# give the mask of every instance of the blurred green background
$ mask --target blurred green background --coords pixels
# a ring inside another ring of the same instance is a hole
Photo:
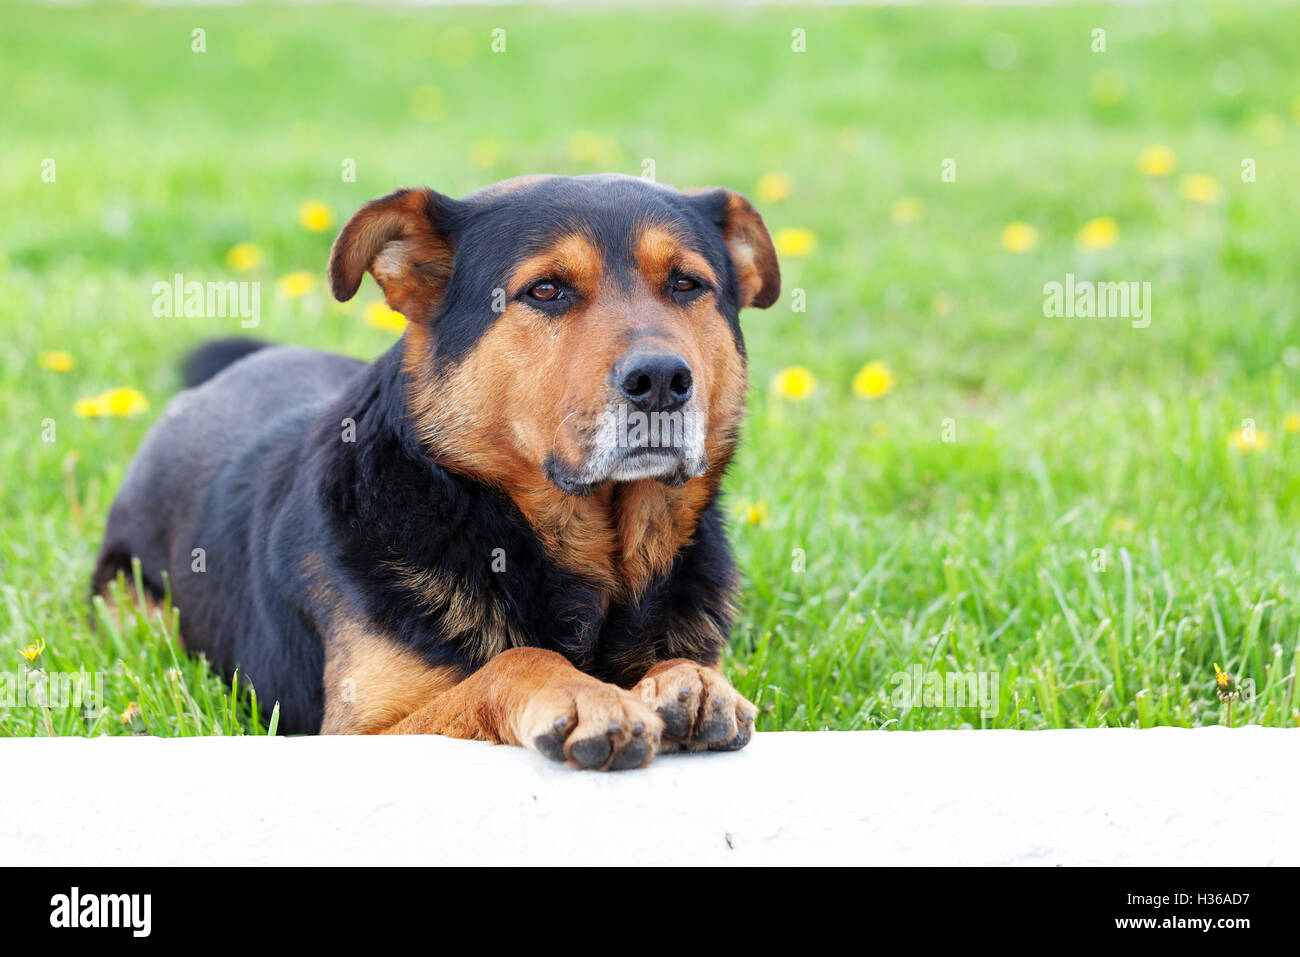
[[[1185,3],[1132,6],[857,8],[441,8],[318,6],[0,8],[0,324],[0,486],[0,670],[106,670],[105,710],[0,708],[0,734],[262,731],[246,697],[173,649],[160,627],[145,621],[89,629],[88,575],[110,501],[139,439],[179,385],[177,360],[200,339],[241,333],[236,319],[154,318],[152,284],[172,278],[262,282],[261,337],[373,357],[393,342],[371,282],[346,306],[325,295],[323,266],[335,230],[362,202],[400,186],[427,185],[455,196],[519,173],[644,172],[677,186],[728,185],[753,197],[782,247],[783,300],[742,317],[751,354],[752,414],[726,492],[745,589],[728,672],[762,710],[760,729],[1122,726],[1298,723],[1300,364],[1296,279],[1300,258],[1300,8],[1292,4]],[[1151,321],[1043,317],[1043,285],[1079,279],[1151,282]],[[899,705],[896,675],[918,665],[927,672],[998,675],[996,709]],[[1215,663],[1248,685],[1230,714],[1215,688]]]

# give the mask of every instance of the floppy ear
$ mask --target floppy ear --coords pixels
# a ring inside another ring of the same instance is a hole
[[[346,301],[355,294],[367,269],[383,290],[389,307],[403,314],[410,322],[426,321],[436,310],[451,274],[453,257],[451,238],[439,224],[451,200],[429,189],[403,189],[364,205],[345,225],[332,246],[328,272],[332,292],[339,301]]]
[[[740,294],[740,307],[767,308],[776,302],[780,293],[780,273],[778,259],[770,236],[761,216],[744,196],[724,188],[685,190],[703,204],[706,214],[720,229],[735,267]]]

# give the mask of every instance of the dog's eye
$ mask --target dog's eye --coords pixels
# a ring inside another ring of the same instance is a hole
[[[544,281],[534,284],[528,291],[528,295],[534,299],[545,302],[555,300],[560,294],[560,290],[556,284],[548,281]]]
[[[687,277],[679,277],[672,282],[672,290],[679,292],[685,292],[693,290],[698,287],[698,283],[694,280]]]

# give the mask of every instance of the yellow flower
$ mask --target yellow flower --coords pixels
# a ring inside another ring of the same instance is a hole
[[[567,144],[569,155],[575,162],[607,167],[617,164],[621,152],[617,143],[604,135],[591,131],[581,130],[573,133],[570,137]]]
[[[782,370],[773,377],[772,384],[772,389],[779,397],[794,401],[803,401],[810,397],[816,389],[816,381],[814,376],[807,368],[800,366],[793,366]]]
[[[1285,415],[1283,424],[1285,432],[1289,434],[1300,432],[1300,413],[1292,412]]]
[[[19,652],[26,660],[28,664],[34,663],[36,659],[46,648],[46,644],[43,636],[38,638],[38,644],[31,644],[27,646]]]
[[[1284,125],[1282,119],[1275,114],[1265,114],[1258,119],[1255,126],[1255,132],[1258,138],[1267,146],[1277,146],[1282,142],[1284,131]]]
[[[1215,672],[1216,691],[1221,697],[1234,694],[1235,689],[1235,685],[1230,674],[1220,669],[1216,661],[1213,665]]]
[[[1139,154],[1137,162],[1139,171],[1143,174],[1149,176],[1166,176],[1172,173],[1175,167],[1175,157],[1173,151],[1165,146],[1154,146],[1143,149]]]
[[[882,397],[892,391],[895,381],[892,371],[888,365],[882,361],[877,360],[866,363],[855,376],[852,382],[852,390],[854,394],[862,398],[871,399]]]
[[[423,85],[413,89],[409,97],[409,109],[411,114],[417,121],[425,123],[433,122],[440,118],[445,110],[446,100],[444,93],[440,88],[432,85]]]
[[[149,403],[146,397],[136,389],[125,387],[117,387],[95,396],[78,400],[74,406],[74,414],[82,418],[111,416],[122,418],[133,416],[149,410]]]
[[[1228,440],[1229,446],[1235,451],[1243,455],[1266,452],[1270,447],[1270,440],[1268,434],[1256,429],[1244,427],[1231,433]]]
[[[276,287],[276,292],[284,298],[295,299],[301,297],[314,289],[316,284],[316,279],[313,273],[305,271],[297,271],[286,275],[277,280]]]
[[[308,200],[301,204],[298,211],[299,222],[305,228],[313,232],[324,232],[332,226],[334,220],[332,212],[328,206],[319,200]]]
[[[1090,95],[1093,101],[1099,105],[1106,106],[1114,105],[1124,98],[1126,90],[1123,78],[1113,70],[1103,69],[1094,74],[1090,83]]]
[[[376,301],[369,304],[365,310],[365,321],[371,326],[393,332],[400,333],[404,331],[406,326],[406,319],[401,313],[391,309],[382,301]]]
[[[747,507],[744,514],[744,519],[747,524],[755,525],[764,524],[767,520],[768,515],[765,503],[759,502]]]
[[[802,228],[787,228],[778,231],[774,238],[774,243],[777,253],[781,256],[794,258],[808,256],[814,251],[817,245],[817,238],[812,231]]]
[[[1206,174],[1188,174],[1181,178],[1179,185],[1179,194],[1186,200],[1197,203],[1208,204],[1214,203],[1218,198],[1220,190],[1218,181]]]
[[[226,253],[226,262],[231,269],[242,272],[256,268],[261,263],[261,251],[258,246],[250,242],[244,242],[234,246]]]
[[[1022,253],[1032,250],[1037,245],[1037,232],[1034,227],[1022,221],[1013,221],[1002,230],[1001,239],[1003,246],[1011,252]]]
[[[1110,248],[1118,241],[1119,230],[1115,221],[1108,217],[1100,217],[1088,221],[1080,230],[1077,237],[1078,244],[1085,249],[1094,250]]]
[[[469,147],[468,156],[470,163],[476,168],[482,170],[491,169],[499,163],[501,156],[501,146],[497,140],[490,138],[482,138],[472,142]]]
[[[132,724],[141,717],[141,711],[136,701],[130,701],[120,718],[120,724],[125,725]]]
[[[917,221],[921,217],[922,205],[919,200],[912,197],[902,197],[894,202],[891,207],[891,219],[895,224],[906,225]]]
[[[39,351],[36,358],[39,369],[61,373],[70,371],[75,365],[75,359],[70,353],[60,350]]]
[[[792,185],[791,179],[788,174],[779,171],[766,173],[759,178],[756,185],[755,195],[761,202],[770,203],[779,201],[785,198],[790,194]]]

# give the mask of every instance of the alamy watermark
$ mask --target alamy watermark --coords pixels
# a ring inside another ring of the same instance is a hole
[[[41,670],[23,670],[16,672],[0,672],[0,711],[16,708],[43,708],[59,710],[71,707],[95,712],[104,707],[105,693],[104,672],[49,672]]]
[[[158,318],[239,318],[241,328],[256,328],[260,322],[260,283],[256,281],[186,281],[182,273],[175,273],[170,282],[160,281],[154,284],[151,290],[153,294],[152,315]]]
[[[895,672],[889,677],[892,688],[891,704],[902,713],[917,707],[947,709],[978,708],[983,718],[997,715],[1000,705],[998,671],[941,672],[927,669],[916,663],[904,671]]]
[[[616,410],[607,410],[601,415],[613,429],[616,445],[620,448],[660,448],[679,449],[685,446],[687,437],[687,418],[680,410],[653,412],[629,411],[626,405],[619,405]]]
[[[1076,279],[1073,273],[1067,273],[1064,283],[1053,281],[1043,285],[1043,316],[1058,318],[1130,318],[1132,328],[1147,328],[1151,321],[1151,283],[1134,281],[1114,282],[1097,282]]]

